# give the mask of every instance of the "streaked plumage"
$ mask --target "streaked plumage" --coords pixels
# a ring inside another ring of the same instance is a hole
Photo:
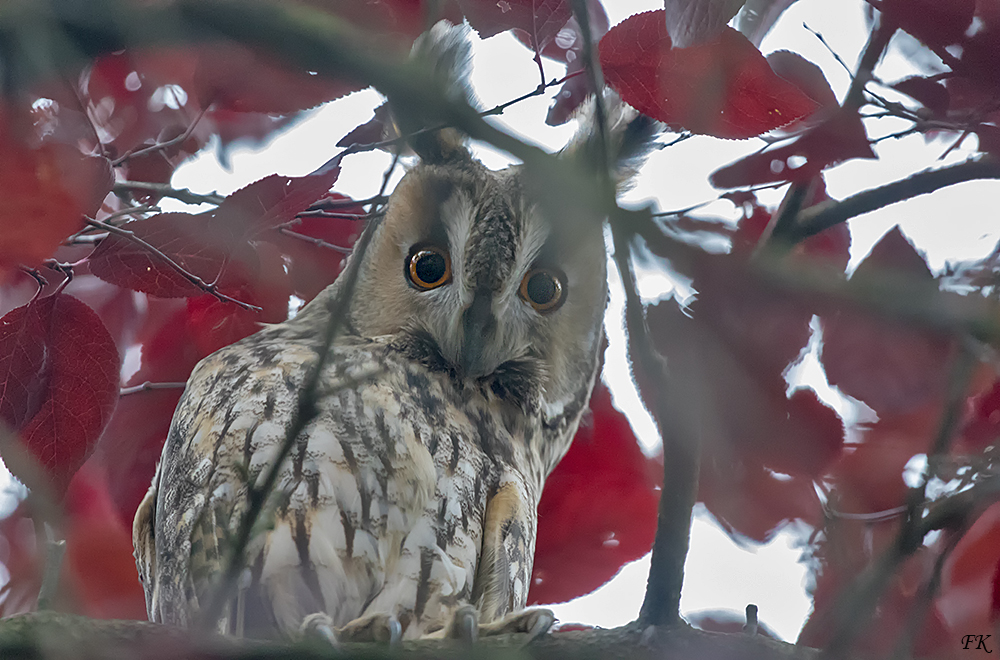
[[[272,524],[256,531],[247,553],[244,574],[219,626],[222,631],[251,635],[295,634],[310,615],[323,612],[345,636],[378,638],[389,616],[398,621],[407,639],[443,630],[458,607],[472,603],[482,624],[496,621],[524,607],[529,587],[539,499],[545,479],[568,448],[587,403],[595,375],[606,296],[604,239],[600,218],[549,218],[533,203],[521,167],[495,172],[484,168],[449,131],[416,148],[423,157],[395,189],[361,264],[344,331],[337,337],[320,382],[318,415],[298,438],[280,476],[270,512]],[[137,513],[133,536],[151,620],[191,626],[216,583],[229,542],[247,505],[247,483],[256,483],[284,438],[301,384],[327,322],[328,302],[343,285],[338,281],[289,321],[265,329],[206,358],[195,368],[176,412],[153,485]],[[416,284],[441,273],[449,265],[448,281],[424,290]],[[537,311],[534,300],[561,294],[553,308]]]

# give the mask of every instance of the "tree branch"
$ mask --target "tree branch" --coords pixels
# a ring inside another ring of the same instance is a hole
[[[672,387],[666,363],[653,346],[646,326],[642,304],[638,297],[631,266],[629,243],[632,237],[620,220],[612,223],[616,264],[621,275],[626,297],[626,323],[633,374],[658,424],[663,444],[664,482],[660,497],[656,530],[647,585],[639,621],[648,625],[670,625],[680,621],[679,605],[684,575],[684,567],[688,550],[693,508],[697,498],[700,458],[700,438],[697,431],[682,421],[698,417],[688,412],[679,416],[674,414],[680,406],[698,405],[693,396],[682,396]]]
[[[72,615],[45,612],[13,617],[0,622],[0,657],[11,660],[65,660],[80,658],[91,660],[120,660],[139,656],[144,660],[171,660],[196,657],[201,660],[427,660],[435,659],[548,660],[690,660],[694,658],[721,660],[817,660],[817,650],[780,642],[758,635],[711,633],[695,629],[683,624],[652,634],[636,624],[610,629],[559,632],[547,635],[524,647],[524,635],[507,635],[483,638],[470,648],[451,640],[429,639],[405,642],[396,647],[367,644],[346,644],[337,650],[323,645],[245,640],[212,635],[196,635],[189,631],[151,623],[131,621],[100,621]]]
[[[988,156],[971,159],[951,166],[919,172],[897,181],[861,192],[839,201],[830,201],[804,209],[799,215],[796,222],[783,237],[793,241],[799,241],[849,219],[895,203],[930,193],[945,187],[968,181],[980,179],[1000,179],[1000,162]]]

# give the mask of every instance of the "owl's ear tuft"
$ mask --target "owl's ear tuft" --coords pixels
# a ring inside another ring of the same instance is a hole
[[[627,104],[613,91],[606,90],[604,97],[607,157],[613,180],[618,191],[623,192],[633,185],[635,176],[653,150],[658,148],[657,138],[664,128],[662,123],[640,113]],[[594,101],[584,103],[578,116],[579,126],[578,132],[562,152],[564,156],[578,159],[599,168],[601,159],[599,146],[601,137],[598,129]]]
[[[411,59],[423,66],[445,91],[447,101],[463,101],[474,107],[478,105],[470,80],[472,63],[469,25],[454,25],[446,20],[441,20],[420,36],[414,43],[411,53]],[[460,162],[472,159],[464,134],[452,127],[418,132],[433,127],[432,120],[409,116],[404,112],[398,112],[400,128],[405,134],[417,133],[409,141],[411,146],[424,162],[437,163]]]

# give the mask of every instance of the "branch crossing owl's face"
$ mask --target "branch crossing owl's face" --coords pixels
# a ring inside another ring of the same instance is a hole
[[[531,197],[522,167],[492,172],[470,156],[439,164],[420,164],[409,172],[395,190],[362,267],[352,309],[352,321],[362,336],[399,335],[420,345],[421,357],[452,370],[459,378],[481,380],[506,370],[528,375],[545,401],[555,403],[574,394],[591,377],[607,295],[605,250],[601,223],[593,218],[547,218]]]

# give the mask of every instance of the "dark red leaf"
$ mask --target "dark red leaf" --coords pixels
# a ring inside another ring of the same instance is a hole
[[[948,89],[942,82],[921,76],[913,76],[904,79],[892,85],[894,89],[913,98],[919,102],[936,116],[946,116],[950,103],[950,95]]]
[[[939,606],[956,628],[974,630],[990,628],[996,620],[995,597],[997,567],[1000,562],[1000,505],[994,504],[987,508],[963,535],[946,561],[942,577],[942,591],[939,600]]]
[[[822,71],[818,66],[796,53],[785,50],[780,50],[768,54],[766,59],[771,68],[777,75],[791,83],[817,103],[820,108],[832,108],[838,105],[836,96]]]
[[[584,43],[581,29],[575,17],[571,16],[554,37],[541,51],[541,56],[570,65],[580,65]],[[586,0],[587,4],[589,23],[592,38],[596,43],[607,32],[610,26],[609,19],[600,0]],[[533,47],[530,33],[524,30],[515,28],[512,33],[522,44],[529,48]]]
[[[566,24],[572,15],[570,4],[565,0],[503,0],[499,2],[495,0],[458,0],[459,5],[471,25],[484,39],[513,28],[521,29],[529,34],[537,48],[544,49]]]
[[[350,147],[356,145],[370,144],[383,141],[394,131],[393,122],[388,104],[384,103],[375,109],[372,119],[356,127],[337,142],[336,147]]]
[[[89,463],[75,475],[67,492],[66,551],[60,583],[62,608],[77,612],[93,618],[146,620],[145,598],[141,584],[136,578],[135,566],[132,550],[131,520],[125,521],[120,520],[109,492],[107,479]]]
[[[881,0],[876,5],[887,20],[898,26],[926,44],[932,46],[945,46],[958,43],[971,25],[976,8],[976,0],[951,0],[943,3],[936,0]]]
[[[326,167],[301,177],[289,177],[272,174],[229,195],[217,211],[216,219],[239,227],[245,227],[248,234],[253,235],[289,222],[299,213],[306,210],[309,206],[328,193],[339,176],[340,167]]]
[[[587,97],[593,93],[588,75],[578,75],[565,82],[555,96],[546,117],[546,124],[552,126],[562,125],[571,119],[575,112]],[[575,62],[567,67],[567,72],[583,71],[582,63]]]
[[[610,393],[599,381],[591,398],[592,421],[580,428],[568,453],[547,480],[538,511],[539,526],[529,603],[563,602],[592,591],[612,578],[624,564],[644,556],[650,549],[654,537],[662,467],[643,454],[624,415],[612,405]]]
[[[221,287],[252,280],[258,268],[256,252],[244,233],[231,222],[220,221],[212,212],[195,215],[184,213],[164,213],[121,226],[152,246],[207,284],[218,282]],[[112,234],[101,242],[88,259],[91,272],[107,282],[160,297],[188,297],[203,294],[204,290],[184,277],[165,260],[142,245],[125,237]]]
[[[98,461],[107,473],[110,492],[122,522],[130,524],[138,505],[148,489],[165,440],[173,413],[183,388],[144,391],[122,397],[100,442],[93,460]],[[153,318],[147,317],[146,325],[158,328],[148,337],[140,335],[142,343],[140,369],[127,382],[128,387],[146,383],[182,383],[186,381],[196,363],[203,355],[188,330],[187,311],[183,301],[151,299],[150,304]],[[162,313],[167,313],[166,318],[159,318]]]
[[[739,139],[751,137],[787,124],[817,110],[817,104],[797,88],[775,74],[757,49],[735,30],[727,28],[712,42],[685,49],[672,49],[661,10],[633,16],[611,29],[599,43],[600,60],[607,82],[631,105],[642,112],[671,126],[718,137]]]
[[[243,112],[286,114],[308,109],[358,90],[366,86],[359,81],[340,80],[289,67],[268,55],[234,43],[216,42],[198,47],[193,91],[203,106],[214,102],[218,107]]]
[[[995,381],[989,389],[968,400],[966,415],[961,434],[962,442],[964,448],[975,451],[980,451],[989,445],[997,442],[1000,438],[1000,381]]]
[[[21,140],[31,126],[22,126],[23,120],[14,119],[0,109],[0,274],[17,264],[34,265],[51,256],[62,241],[83,226],[83,214],[94,214],[110,190],[113,180],[109,163],[106,158],[84,156],[76,147],[47,143],[32,149]]]
[[[880,414],[912,411],[943,395],[950,363],[956,347],[955,342],[951,337],[867,314],[845,309],[824,314],[822,360],[829,382],[847,394],[863,401]],[[938,288],[922,257],[898,229],[894,228],[883,237],[854,273],[853,278],[905,278],[912,283],[922,283],[932,290]]]
[[[305,301],[309,301],[324,288],[332,283],[343,267],[344,252],[313,244],[272,230],[260,238],[276,245],[291,260],[288,267],[294,294]],[[328,218],[312,216],[298,219],[289,229],[298,234],[344,248],[351,248],[363,229],[362,221],[343,218]],[[359,205],[340,206],[329,209],[339,213],[363,215],[365,211]],[[338,193],[332,193],[324,199],[334,204],[351,200]]]
[[[839,111],[799,136],[768,147],[717,170],[709,177],[712,185],[719,188],[734,188],[783,181],[809,181],[830,165],[854,158],[875,158],[863,126],[856,112]]]
[[[5,315],[0,324],[0,413],[4,422],[19,433],[31,459],[43,468],[46,477],[59,494],[63,492],[72,476],[90,454],[113,411],[117,399],[120,358],[115,344],[97,315],[82,302],[63,293],[36,300]],[[4,457],[12,473],[32,485],[33,466],[23,464],[17,454]]]

